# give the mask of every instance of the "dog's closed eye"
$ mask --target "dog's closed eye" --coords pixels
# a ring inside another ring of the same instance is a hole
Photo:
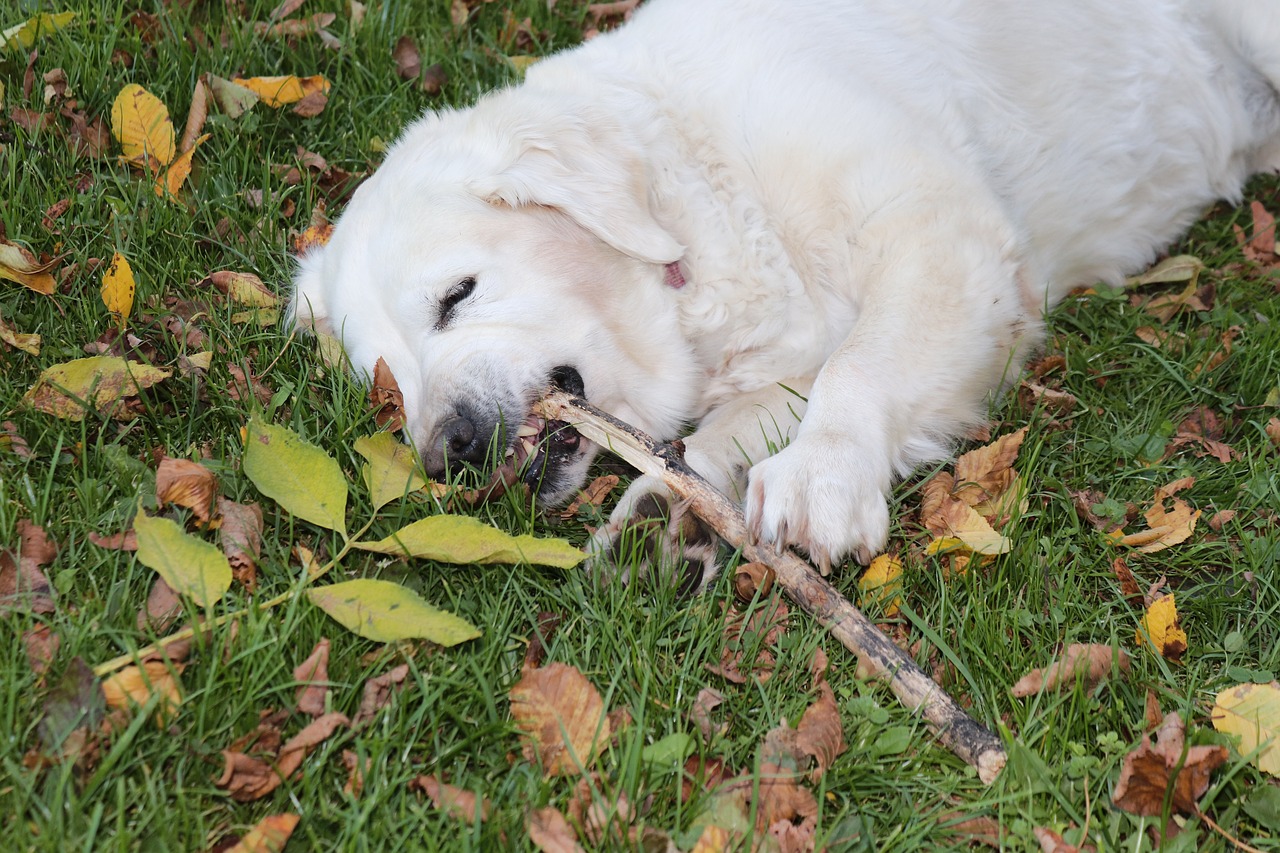
[[[472,294],[476,285],[476,280],[474,276],[469,276],[462,279],[450,287],[440,301],[438,319],[436,325],[437,329],[443,329],[447,324],[455,308]]]

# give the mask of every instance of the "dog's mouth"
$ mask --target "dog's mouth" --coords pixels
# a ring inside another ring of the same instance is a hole
[[[569,424],[558,420],[549,420],[530,412],[517,429],[505,452],[502,468],[510,468],[521,481],[537,494],[550,498],[554,502],[566,488],[577,485],[565,482],[569,469],[582,458],[586,451],[584,439]],[[577,369],[567,366],[554,368],[549,377],[550,384],[576,396],[585,397],[584,383]]]

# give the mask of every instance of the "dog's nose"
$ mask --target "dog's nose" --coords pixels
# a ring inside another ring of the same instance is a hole
[[[425,455],[424,464],[428,475],[434,478],[442,477],[445,473],[448,465],[462,463],[478,464],[484,462],[488,448],[489,436],[479,429],[471,418],[465,413],[459,413],[443,423],[438,434],[438,439]]]

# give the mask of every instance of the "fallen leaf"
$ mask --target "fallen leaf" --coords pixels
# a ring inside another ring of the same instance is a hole
[[[426,68],[422,73],[419,88],[429,96],[439,95],[450,79],[442,64],[436,63]]]
[[[1157,736],[1157,745],[1153,747],[1149,736],[1144,735],[1142,745],[1124,757],[1120,776],[1111,800],[1116,806],[1130,813],[1147,816],[1163,815],[1166,796],[1173,813],[1192,814],[1199,811],[1197,801],[1207,791],[1212,773],[1228,759],[1228,753],[1224,746],[1197,746],[1185,748],[1185,726],[1177,712],[1167,714]]]
[[[234,304],[257,308],[273,308],[279,306],[279,299],[263,282],[260,277],[251,273],[223,270],[211,274],[197,283],[197,287],[213,286]]]
[[[111,708],[128,710],[135,706],[145,706],[155,698],[155,724],[163,729],[176,717],[182,701],[181,685],[178,677],[182,670],[182,664],[152,661],[136,666],[125,667],[102,682],[102,690],[107,706]]]
[[[289,513],[326,529],[345,533],[345,509],[348,493],[347,482],[336,462],[321,449],[287,428],[264,423],[255,416],[248,423],[245,434],[245,447],[242,465],[245,474],[261,492],[275,501]]]
[[[34,356],[38,356],[41,348],[41,335],[32,333],[21,333],[7,323],[0,316],[0,340],[6,344]]]
[[[415,41],[412,36],[404,35],[398,38],[393,49],[392,55],[396,65],[398,75],[404,80],[414,80],[421,74],[421,57]]]
[[[221,548],[231,567],[233,578],[250,592],[256,591],[257,561],[261,552],[263,517],[261,507],[256,503],[241,504],[219,496],[217,500],[217,512],[222,522],[218,532]]]
[[[275,23],[256,22],[253,28],[256,35],[273,39],[296,38],[319,33],[336,19],[336,13],[320,12],[305,18],[298,18],[286,20],[281,20]]]
[[[92,532],[88,534],[89,541],[93,544],[110,550],[137,551],[137,539],[136,530],[131,529],[107,536]]]
[[[898,560],[887,554],[881,554],[874,559],[858,581],[859,598],[858,603],[861,609],[879,613],[883,618],[891,619],[897,616],[902,602],[902,585],[901,576],[904,569]]]
[[[366,758],[362,761],[357,753],[350,750],[342,750],[342,760],[348,771],[348,779],[343,789],[345,793],[353,797],[358,797],[362,794],[365,778],[371,765],[371,759]]]
[[[40,263],[30,251],[0,237],[0,277],[15,282],[44,295],[51,295],[57,290],[57,284],[49,271],[57,262]]]
[[[40,719],[37,728],[44,760],[55,763],[70,761],[80,765],[90,765],[96,760],[97,746],[94,734],[103,718],[106,705],[100,682],[82,658],[76,657],[69,662],[67,669],[45,698]]]
[[[35,15],[24,21],[0,32],[0,49],[14,50],[31,48],[39,37],[59,30],[69,26],[76,16],[75,12],[66,11],[58,13],[43,13]]]
[[[1192,255],[1179,255],[1165,258],[1141,274],[1129,277],[1125,283],[1127,287],[1137,287],[1157,283],[1168,283],[1189,281],[1194,282],[1206,266],[1201,260]]]
[[[25,519],[19,519],[16,525],[18,536],[18,546],[16,554],[8,550],[0,551],[0,617],[14,611],[36,614],[53,613],[56,609],[51,585],[41,568],[55,559],[58,547],[43,528]]]
[[[1007,553],[1012,547],[1011,540],[994,530],[989,522],[972,507],[958,500],[944,501],[934,518],[934,523],[945,529],[945,534],[931,541],[926,548],[926,554],[947,553],[958,549],[986,556],[991,556]]]
[[[776,576],[773,570],[765,564],[756,562],[749,562],[738,565],[734,571],[734,595],[743,606],[748,605],[757,598],[763,599],[769,596],[776,580]]]
[[[138,84],[131,83],[124,87],[113,102],[111,114],[112,133],[121,146],[124,160],[134,166],[157,172],[173,160],[175,153],[175,132],[166,107],[161,101]]]
[[[307,77],[285,76],[241,78],[236,78],[231,82],[254,92],[267,107],[276,108],[296,103],[314,92],[328,93],[331,84],[323,76],[315,75]]]
[[[619,482],[619,476],[607,473],[596,478],[579,492],[578,496],[564,509],[560,511],[560,517],[570,519],[577,517],[579,509],[584,506],[600,507]]]
[[[1003,849],[1006,842],[1006,830],[992,817],[983,815],[972,817],[966,817],[960,812],[951,811],[940,816],[939,829],[943,834],[962,837],[970,842],[970,846],[974,843],[983,844],[996,849]]]
[[[11,421],[0,422],[0,448],[22,459],[34,458],[28,444],[19,432],[15,423]]]
[[[435,808],[455,818],[470,823],[488,820],[491,809],[491,802],[471,791],[441,782],[435,775],[421,775],[410,781],[409,787],[423,792],[430,798]]]
[[[324,202],[322,198],[316,205],[313,211],[308,225],[304,231],[294,236],[292,245],[294,254],[300,256],[304,255],[313,248],[324,246],[329,240],[335,226],[326,218]],[[330,366],[342,363],[340,361],[330,362]],[[332,337],[324,335],[332,340],[337,343]]]
[[[182,605],[180,597],[161,576],[157,576],[148,595],[146,604],[137,614],[137,623],[139,630],[149,628],[157,633],[165,633],[182,613]]]
[[[157,466],[155,491],[158,504],[161,508],[170,503],[189,508],[201,523],[208,524],[217,492],[217,481],[212,471],[204,466],[189,460],[163,457]]]
[[[48,670],[58,653],[61,643],[60,635],[53,633],[52,628],[46,624],[39,624],[24,632],[22,638],[24,650],[28,664],[31,670],[38,675],[43,676]]]
[[[526,820],[526,829],[530,839],[538,849],[544,853],[583,853],[583,848],[577,843],[575,835],[566,818],[556,808],[548,806],[531,812]]]
[[[297,814],[284,813],[267,816],[261,820],[233,846],[225,849],[221,853],[282,853],[300,818]]]
[[[293,105],[292,112],[303,117],[313,117],[319,115],[327,105],[328,95],[322,91],[311,91]]]
[[[1280,417],[1272,417],[1264,427],[1264,432],[1275,448],[1280,449]]]
[[[548,666],[525,670],[520,680],[510,691],[511,715],[523,734],[522,747],[525,758],[540,765],[547,776],[574,775],[590,769],[599,753],[610,740],[612,732],[599,692],[577,669],[562,663],[553,663]]]
[[[1045,690],[1071,689],[1079,678],[1085,689],[1089,690],[1112,675],[1114,670],[1126,675],[1130,669],[1130,657],[1124,650],[1101,644],[1069,644],[1059,659],[1044,669],[1034,669],[1011,687],[1012,696],[1019,698],[1035,694]]]
[[[787,625],[790,610],[781,600],[771,599],[752,609],[749,616],[735,607],[728,608],[725,613],[723,638],[724,642],[719,663],[715,665],[708,664],[706,669],[738,684],[745,684],[751,676],[757,678],[763,683],[771,678],[776,661],[775,651]]]
[[[1174,660],[1180,659],[1187,649],[1187,636],[1180,626],[1173,592],[1154,601],[1147,608],[1135,636],[1138,645],[1148,644],[1165,657]]]
[[[1264,263],[1271,263],[1277,260],[1276,220],[1259,201],[1253,200],[1250,205],[1253,222],[1253,234],[1243,246],[1245,256],[1252,261]]]
[[[134,520],[134,528],[138,538],[137,561],[158,572],[177,593],[191,598],[196,605],[202,608],[208,608],[217,603],[229,589],[232,578],[230,567],[224,555],[216,546],[185,533],[179,525],[167,518],[149,516],[139,510]]]
[[[809,777],[815,784],[840,754],[847,749],[838,708],[832,688],[824,682],[819,687],[819,697],[804,713],[796,729],[797,733],[796,744],[803,752],[813,757],[816,764]]]
[[[704,687],[698,692],[690,712],[691,717],[701,733],[705,741],[710,742],[716,735],[725,733],[729,727],[727,721],[718,725],[712,720],[711,715],[715,708],[722,704],[725,700],[724,694],[714,688]]]
[[[564,618],[563,614],[542,611],[537,614],[536,625],[527,647],[525,655],[524,666],[530,668],[540,666],[545,658],[547,646]]]
[[[185,150],[175,158],[165,171],[156,177],[154,188],[156,195],[163,198],[177,199],[179,191],[191,173],[194,154],[199,145],[203,144],[210,136],[206,134],[195,139],[191,147]]]
[[[296,704],[298,711],[313,717],[319,717],[326,712],[329,689],[328,664],[330,645],[328,638],[322,638],[315,646],[309,657],[296,667],[293,672],[293,676],[298,685],[296,692]]]
[[[260,97],[254,90],[227,79],[210,74],[204,76],[215,102],[222,112],[232,119],[237,119],[259,102]]]
[[[1184,542],[1191,536],[1201,514],[1200,510],[1193,510],[1183,499],[1171,497],[1175,492],[1185,488],[1184,481],[1176,481],[1168,486],[1156,488],[1153,504],[1145,514],[1149,529],[1122,536],[1122,529],[1110,535],[1117,544],[1133,547],[1143,553],[1154,553]],[[1172,509],[1165,510],[1165,500],[1172,500]]]
[[[205,78],[201,77],[196,82],[188,115],[183,134],[178,145],[179,152],[186,153],[194,149],[201,139],[207,139],[208,135],[201,136],[201,131],[207,119],[208,111],[208,102],[211,94]]]
[[[223,750],[224,771],[214,785],[226,789],[233,799],[242,802],[252,801],[265,796],[297,772],[306,756],[340,727],[348,726],[349,721],[343,714],[333,712],[315,719],[281,747],[274,761],[267,761],[233,750]]]
[[[127,259],[121,253],[115,252],[102,279],[101,298],[108,311],[119,316],[122,320],[130,315],[136,287],[134,275]]]
[[[379,711],[388,705],[395,690],[401,689],[409,673],[409,664],[402,664],[381,675],[366,680],[363,690],[361,704],[352,722],[352,727],[357,730],[362,728],[374,719]]]
[[[1239,684],[1221,691],[1217,694],[1212,713],[1212,722],[1216,730],[1240,737],[1238,752],[1261,770],[1274,776],[1280,776],[1280,683],[1273,682],[1269,684]]]
[[[427,487],[429,483],[421,467],[420,459],[414,450],[387,432],[380,432],[370,436],[362,436],[355,441],[353,449],[368,461],[362,468],[362,478],[369,490],[374,509],[379,509],[386,504]]]
[[[309,600],[349,630],[363,637],[379,642],[392,642],[405,639],[423,638],[442,646],[450,647],[480,637],[481,631],[462,618],[432,606],[411,590],[389,581],[363,578],[309,589],[306,593]]]
[[[371,407],[375,413],[375,421],[380,429],[386,428],[391,432],[397,432],[403,427],[405,416],[403,406],[403,395],[394,376],[384,359],[380,357],[376,363],[369,393]]]
[[[955,466],[953,495],[971,506],[992,500],[1005,490],[1012,482],[1016,473],[1012,469],[1029,428],[1024,427],[1018,431],[1002,436],[985,446],[977,448],[962,455],[957,460]]]
[[[1024,409],[1040,409],[1052,415],[1059,416],[1064,416],[1072,412],[1078,404],[1078,400],[1075,396],[1068,392],[1031,382],[1023,382],[1019,389],[1019,399]]]
[[[119,410],[119,401],[134,396],[171,375],[171,371],[113,356],[95,356],[62,363],[45,369],[37,381],[26,393],[24,400],[41,412],[65,419],[77,421],[84,419],[87,408],[109,414]]]
[[[586,557],[584,552],[563,539],[541,538],[526,534],[514,536],[470,516],[436,515],[420,519],[381,540],[354,542],[353,546],[362,550],[391,555],[428,559],[441,562],[468,564],[519,564],[524,563],[569,569],[581,563]]]

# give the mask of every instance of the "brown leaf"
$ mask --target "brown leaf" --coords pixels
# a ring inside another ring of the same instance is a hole
[[[351,726],[356,729],[362,728],[374,719],[379,711],[389,704],[394,691],[401,688],[409,673],[409,664],[402,664],[381,675],[368,679],[364,685],[361,703]]]
[[[34,458],[27,442],[19,432],[15,423],[11,421],[4,421],[0,426],[0,447],[22,459]]]
[[[819,687],[819,697],[804,713],[797,728],[797,746],[816,761],[816,766],[810,774],[810,780],[816,783],[839,755],[847,749],[838,708],[832,688],[824,682]]]
[[[368,757],[362,762],[357,753],[350,750],[343,750],[342,755],[343,762],[348,771],[348,779],[344,787],[344,792],[354,797],[359,797],[363,790],[364,779],[372,762]]]
[[[1117,557],[1112,560],[1112,570],[1120,585],[1122,593],[1130,604],[1134,606],[1143,606],[1144,602],[1142,589],[1132,572],[1123,558]]]
[[[313,117],[319,115],[327,105],[328,95],[323,91],[313,91],[305,96],[293,106],[292,112],[302,117]]]
[[[232,378],[227,387],[227,393],[232,399],[240,401],[256,400],[263,406],[269,405],[273,395],[271,389],[261,382],[246,362],[244,366],[228,363],[227,368]]]
[[[1016,474],[1012,468],[1028,430],[1024,427],[1018,431],[1002,436],[989,444],[966,453],[958,458],[955,467],[953,495],[971,506],[993,500],[1005,491],[1013,481]]]
[[[38,614],[52,613],[56,608],[51,585],[40,568],[56,558],[57,546],[42,528],[26,519],[19,519],[16,526],[19,539],[18,554],[7,551],[0,551],[0,616],[16,611]]]
[[[973,843],[984,844],[996,849],[1004,849],[1005,830],[993,817],[981,816],[965,818],[960,812],[949,812],[941,815],[940,830],[945,834],[966,837]]]
[[[300,819],[299,815],[290,813],[268,815],[260,821],[233,846],[221,851],[221,853],[282,853],[291,835]]]
[[[1023,382],[1019,389],[1019,399],[1022,406],[1025,410],[1041,409],[1051,415],[1064,416],[1072,412],[1078,404],[1077,398],[1068,392],[1051,388],[1035,383]]]
[[[398,75],[404,80],[414,80],[420,75],[422,67],[421,62],[421,56],[415,41],[412,36],[404,35],[397,39],[392,53],[396,66]]]
[[[274,763],[231,750],[224,750],[224,771],[215,783],[218,787],[226,789],[233,799],[243,802],[255,800],[267,795],[298,770],[306,756],[340,727],[349,725],[349,719],[343,714],[332,712],[317,718],[282,746]]]
[[[612,732],[599,692],[577,669],[562,663],[553,663],[545,667],[524,670],[521,680],[510,690],[511,711],[513,719],[524,734],[522,748],[525,758],[540,764],[548,777],[558,775],[574,775],[589,769],[599,753],[610,740]]]
[[[725,612],[724,643],[719,664],[706,666],[708,670],[738,684],[745,684],[749,677],[757,677],[762,683],[770,678],[776,661],[775,652],[779,640],[786,629],[789,613],[788,605],[777,599],[763,602],[747,616],[733,606]]]
[[[143,706],[155,699],[155,724],[164,729],[176,716],[182,701],[182,691],[179,677],[183,669],[183,663],[154,660],[144,662],[140,665],[125,667],[104,680],[102,684],[102,690],[108,707],[121,710],[130,710],[135,706]]]
[[[241,504],[219,496],[217,500],[217,510],[222,522],[219,531],[219,538],[222,549],[232,569],[233,577],[252,594],[256,589],[256,576],[257,560],[260,556],[263,527],[263,517],[260,505],[256,503]]]
[[[422,73],[419,87],[426,94],[430,96],[438,95],[447,84],[449,79],[447,73],[441,64],[437,63],[426,68]]]
[[[1221,532],[1224,526],[1234,519],[1238,513],[1235,509],[1220,510],[1210,517],[1207,523],[1211,530],[1215,532]]]
[[[82,658],[75,657],[70,662],[65,672],[45,698],[40,721],[37,727],[40,743],[40,748],[24,758],[24,765],[30,757],[40,767],[51,763],[74,762],[80,769],[88,769],[96,762],[98,755],[97,732],[105,712],[105,699],[100,682]]]
[[[1280,449],[1280,417],[1272,417],[1264,427],[1264,432],[1275,448]]]
[[[576,518],[579,508],[585,505],[600,507],[604,501],[620,481],[617,475],[608,474],[598,477],[580,491],[577,497],[564,509],[560,513],[561,517],[567,519]]]
[[[705,740],[709,742],[718,734],[723,734],[728,728],[727,721],[718,725],[713,722],[711,715],[713,710],[725,701],[724,695],[719,691],[709,687],[704,687],[698,692],[691,710],[691,716]]]
[[[1250,207],[1253,219],[1253,234],[1242,247],[1246,258],[1252,261],[1264,263],[1271,263],[1277,260],[1276,220],[1257,200],[1251,202]]]
[[[137,551],[137,541],[136,530],[131,529],[107,536],[92,532],[88,533],[88,538],[91,543],[106,549],[126,551]]]
[[[723,760],[718,758],[706,758],[694,754],[685,761],[681,785],[681,802],[686,803],[692,798],[695,784],[706,792],[715,791],[723,784],[728,774],[728,769]]]
[[[139,630],[150,629],[157,633],[165,633],[183,612],[182,602],[178,595],[161,576],[157,576],[150,590],[145,606],[138,612],[136,621]]]
[[[766,564],[755,562],[741,564],[734,569],[734,595],[742,605],[748,605],[758,596],[762,599],[766,598],[772,590],[775,580],[775,573]]]
[[[1163,813],[1166,794],[1170,797],[1171,810],[1178,814],[1192,814],[1199,811],[1197,801],[1208,790],[1211,774],[1228,759],[1227,749],[1219,745],[1190,747],[1184,751],[1185,726],[1177,712],[1166,714],[1157,736],[1157,745],[1153,747],[1149,736],[1144,735],[1142,744],[1125,757],[1112,800],[1117,807],[1138,815],[1158,816]]]
[[[160,506],[170,503],[189,508],[202,525],[209,522],[217,493],[217,482],[212,470],[190,460],[165,457],[160,460],[156,474],[156,497]]]
[[[1075,684],[1078,677],[1087,691],[1112,675],[1113,666],[1123,674],[1130,670],[1130,657],[1124,650],[1101,644],[1069,644],[1061,657],[1047,668],[1032,670],[1011,688],[1012,695],[1019,698],[1035,694],[1045,690],[1071,689]]]
[[[284,19],[295,12],[304,4],[305,0],[283,0],[268,16],[269,22],[275,22]]]
[[[376,361],[373,379],[369,394],[371,408],[375,410],[375,421],[379,428],[389,427],[390,431],[397,432],[404,426],[403,395],[394,376],[385,361],[381,357]]]
[[[281,20],[274,23],[260,22],[254,23],[253,28],[256,35],[272,39],[296,38],[319,33],[336,19],[336,13],[314,13],[311,17]]]
[[[32,671],[39,675],[44,675],[57,655],[60,648],[60,635],[54,633],[48,624],[39,624],[23,633],[22,640],[28,664]]]
[[[1163,715],[1160,707],[1158,698],[1153,690],[1148,689],[1146,694],[1144,710],[1144,729],[1149,732],[1154,732],[1160,727],[1163,721]]]
[[[299,685],[296,692],[296,703],[298,711],[313,717],[325,715],[329,690],[329,679],[327,668],[331,641],[323,637],[315,646],[309,657],[296,667],[292,674]]]
[[[524,663],[525,668],[532,668],[540,666],[545,658],[547,646],[560,624],[564,618],[563,614],[543,611],[537,614],[537,622],[526,651]]]
[[[179,153],[185,153],[195,147],[203,129],[208,113],[209,89],[203,78],[197,78],[188,115],[183,134],[180,140],[178,148]]]
[[[443,811],[453,817],[471,824],[476,821],[478,808],[478,819],[483,822],[489,818],[491,805],[487,798],[481,798],[474,792],[441,782],[438,777],[431,775],[421,775],[410,781],[409,786],[411,790],[420,790],[430,798],[436,809]]]
[[[530,839],[538,849],[544,853],[583,853],[583,848],[577,843],[575,835],[566,818],[555,808],[549,806],[530,813],[526,820],[526,829]]]

